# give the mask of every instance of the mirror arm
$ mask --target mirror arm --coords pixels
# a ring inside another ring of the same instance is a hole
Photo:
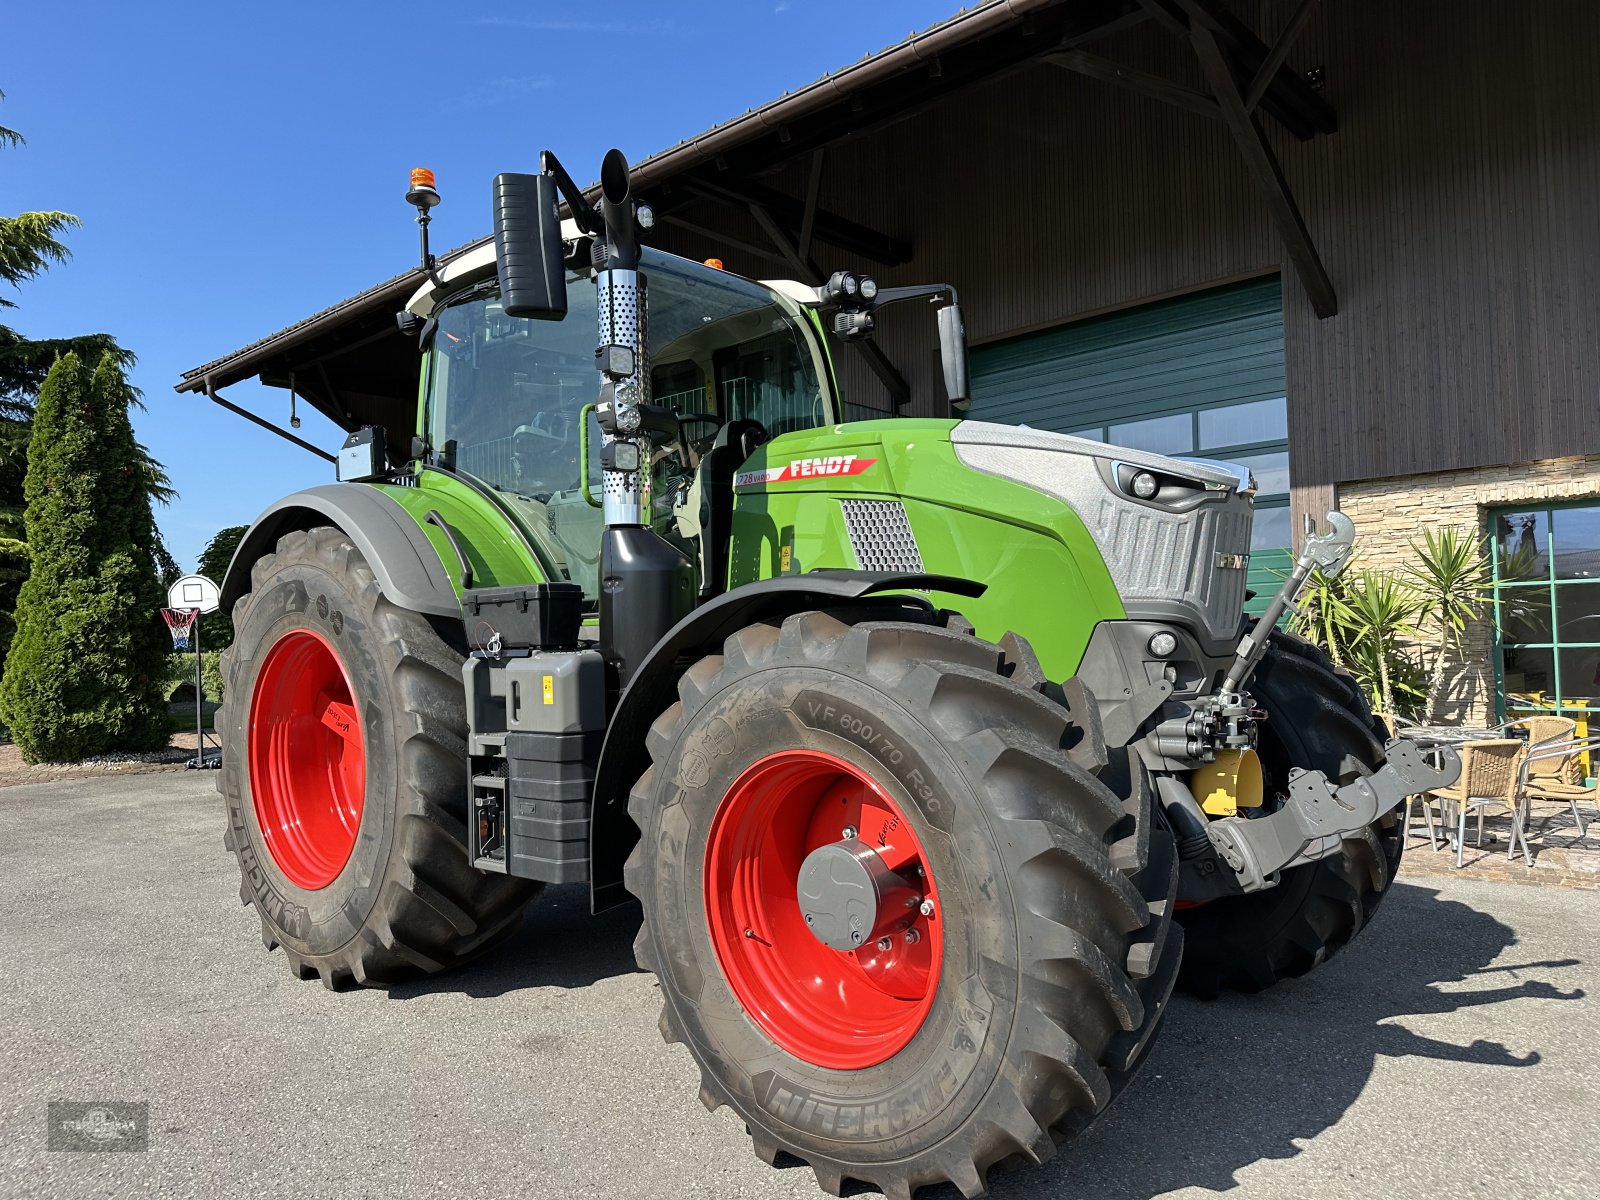
[[[953,304],[958,303],[955,289],[947,284],[924,284],[880,289],[877,295],[866,307],[870,311],[888,304],[910,299],[925,298],[932,300],[943,300],[947,303]]]
[[[581,231],[593,236],[601,235],[604,231],[603,221],[556,156],[548,150],[543,150],[540,156],[541,171],[553,179],[558,190],[566,201],[572,218]]]

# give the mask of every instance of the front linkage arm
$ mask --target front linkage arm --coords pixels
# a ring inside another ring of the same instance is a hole
[[[1185,872],[1191,878],[1184,891],[1192,898],[1258,891],[1274,885],[1280,871],[1339,852],[1344,837],[1364,829],[1413,795],[1452,784],[1460,773],[1459,756],[1451,749],[1438,750],[1439,765],[1430,765],[1414,742],[1398,738],[1387,742],[1385,764],[1370,776],[1338,786],[1319,770],[1294,769],[1289,776],[1287,800],[1278,812],[1250,818],[1234,816],[1208,821],[1186,785],[1172,775],[1158,781],[1174,824],[1187,833]],[[1347,565],[1353,548],[1355,528],[1347,516],[1332,511],[1327,533],[1307,532],[1304,548],[1288,578],[1239,646],[1221,688],[1207,700],[1210,736],[1226,745],[1249,744],[1252,705],[1245,687],[1265,654],[1278,619],[1294,607],[1315,571],[1334,577]],[[1166,754],[1177,736],[1189,737],[1192,719],[1166,721],[1149,736],[1155,749]],[[1232,871],[1219,873],[1208,849]]]
[[[1452,749],[1439,749],[1439,766],[1429,764],[1416,744],[1406,739],[1391,739],[1386,746],[1386,763],[1374,774],[1337,787],[1320,771],[1296,769],[1289,774],[1287,803],[1274,814],[1248,819],[1233,817],[1210,822],[1207,830],[1219,857],[1236,873],[1241,891],[1257,891],[1272,885],[1274,875],[1287,867],[1316,860],[1338,851],[1344,836],[1367,827],[1413,795],[1453,784],[1460,771],[1459,755]]]

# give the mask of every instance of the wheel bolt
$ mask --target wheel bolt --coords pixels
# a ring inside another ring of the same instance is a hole
[[[920,935],[916,929],[912,928],[905,931],[905,940],[908,945],[916,944],[920,939]]]
[[[858,931],[853,930],[850,936],[852,943],[859,944],[863,939],[863,935]]]
[[[892,940],[888,937],[883,937],[878,941],[877,945],[878,951],[887,952],[892,949]]]
[[[808,912],[805,916],[805,923],[809,926],[814,924],[814,916]]]
[[[842,838],[847,841],[856,839],[858,835],[858,830],[856,826],[852,825],[846,825],[842,832]]]
[[[924,899],[921,903],[918,910],[923,917],[933,917],[935,909],[932,900]]]

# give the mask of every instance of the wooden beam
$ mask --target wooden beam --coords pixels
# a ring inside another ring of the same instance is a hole
[[[896,410],[902,407],[910,400],[910,386],[879,345],[869,337],[847,343],[854,347],[884,386]]]
[[[814,238],[858,256],[888,266],[902,265],[912,258],[912,246],[906,242],[819,207],[813,217]],[[727,183],[696,176],[687,176],[673,181],[675,186],[703,197],[742,207],[758,204],[792,230],[799,230],[804,219],[804,202],[789,195],[749,180]]]
[[[1258,70],[1244,97],[1245,111],[1253,112],[1272,83],[1279,69],[1284,66],[1289,52],[1311,15],[1318,0],[1301,0],[1300,5],[1279,34]]]
[[[1072,49],[1098,41],[1122,31],[1144,24],[1150,19],[1150,14],[1141,8],[1136,8],[1095,27],[1065,37],[1059,45],[1060,50]]]
[[[813,238],[825,157],[826,152],[825,148],[819,148],[813,153],[797,247],[799,254],[803,257],[809,257]]]
[[[815,262],[800,253],[787,232],[781,228],[771,214],[763,205],[753,203],[747,206],[751,216],[766,234],[783,259],[795,270],[800,281],[819,286],[824,276]]]
[[[781,257],[777,251],[770,247],[760,247],[698,224],[680,216],[671,213],[660,216],[660,220],[665,224],[671,225],[707,239],[714,248],[724,247],[739,250],[763,259],[775,259]]]
[[[1220,114],[1237,144],[1250,175],[1265,198],[1286,251],[1319,319],[1335,315],[1338,310],[1336,294],[1275,156],[1256,119],[1246,109],[1232,69],[1211,30],[1196,23],[1188,36],[1219,107]]]
[[[1147,15],[1170,34],[1181,37],[1188,34],[1188,23],[1175,13],[1164,0],[1139,0],[1140,7],[1146,11]]]
[[[802,282],[819,285],[824,281],[824,274],[814,261],[801,253],[764,205],[752,203],[749,207],[750,215],[769,237],[782,256],[798,273]],[[910,400],[910,385],[877,343],[867,338],[848,342],[863,356],[867,365],[885,386],[896,409]]]
[[[1072,50],[1046,55],[1046,61],[1077,73],[1117,85],[1168,104],[1220,120],[1217,102],[1208,95],[1153,74],[1132,68],[1084,51]]]
[[[1332,105],[1299,74],[1280,65],[1262,95],[1261,108],[1301,140],[1307,140],[1317,133],[1332,134],[1338,130],[1337,114]],[[1214,0],[1170,0],[1191,17],[1191,26],[1204,26],[1226,44],[1246,77],[1255,78],[1271,51],[1248,26]]]

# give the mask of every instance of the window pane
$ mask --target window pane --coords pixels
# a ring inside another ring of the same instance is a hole
[[[1532,702],[1541,704],[1554,701],[1555,680],[1554,661],[1555,650],[1546,648],[1506,647],[1504,653],[1503,679],[1508,701],[1512,703],[1529,703],[1526,697],[1537,697]]]
[[[1070,436],[1074,436],[1097,442],[1105,442],[1105,431],[1103,427],[1095,427],[1090,429],[1071,431]]]
[[[1547,515],[1546,511],[1499,513],[1494,518],[1493,536],[1500,580],[1505,581],[1542,579],[1549,576]]]
[[[1552,514],[1552,537],[1556,558],[1555,572],[1558,579],[1600,579],[1600,508],[1556,509]]]
[[[1569,643],[1600,643],[1600,584],[1575,584],[1556,587],[1556,608],[1559,624],[1559,641]]]
[[[1109,428],[1109,439],[1112,444],[1159,453],[1190,453],[1194,451],[1192,420],[1190,412],[1114,425]]]
[[[1282,549],[1292,545],[1290,510],[1287,506],[1269,508],[1258,508],[1255,513],[1251,540],[1252,552],[1259,549]]]
[[[1561,701],[1590,701],[1600,697],[1600,648],[1564,648],[1559,651],[1561,672]]]
[[[1286,494],[1289,489],[1289,465],[1287,452],[1231,457],[1228,461],[1250,468],[1256,479],[1259,494],[1265,496]]]
[[[1218,408],[1202,410],[1199,414],[1201,448],[1211,448],[1288,440],[1286,398],[1278,398]]]
[[[1502,641],[1509,643],[1549,643],[1554,640],[1551,612],[1551,598],[1549,585],[1503,587],[1497,591],[1498,617]]]

